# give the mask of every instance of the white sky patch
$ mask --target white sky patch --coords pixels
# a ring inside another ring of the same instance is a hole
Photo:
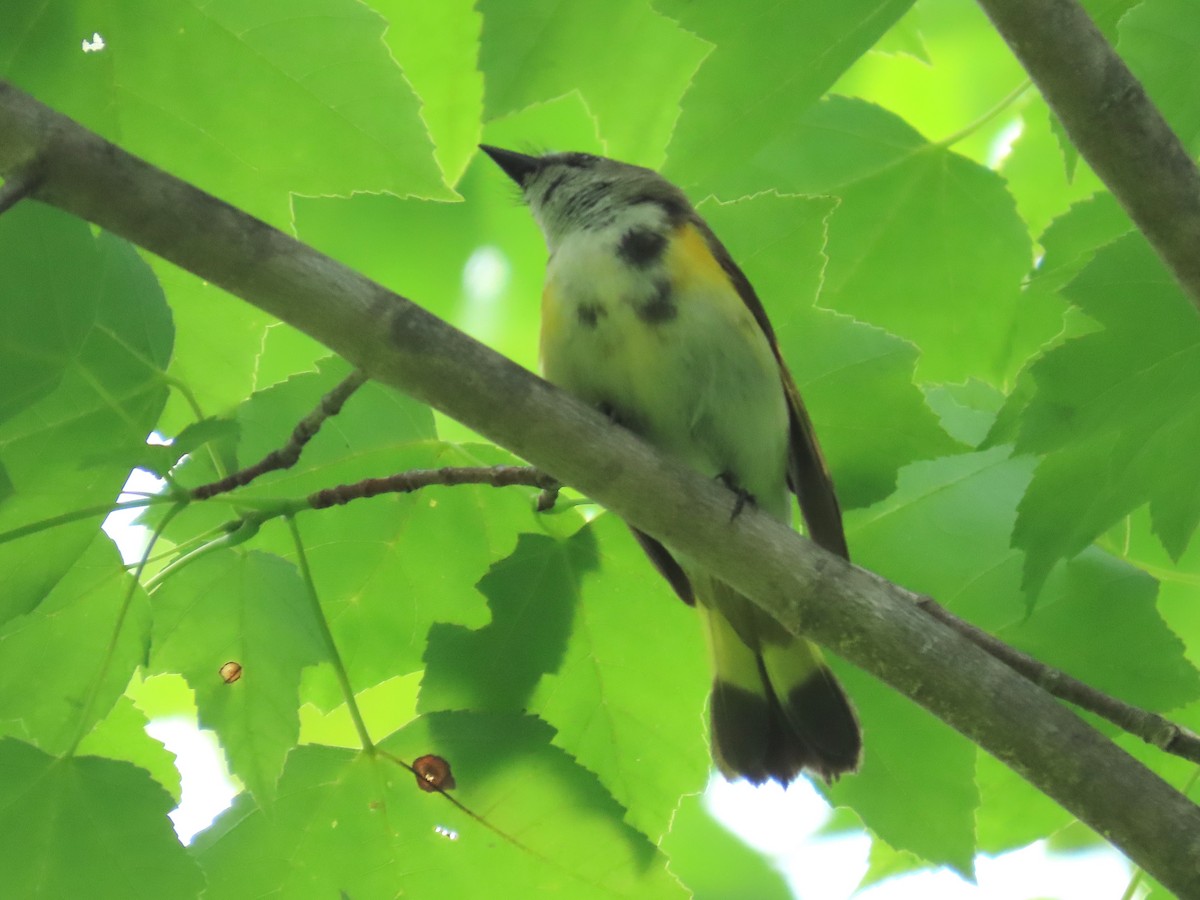
[[[992,142],[988,149],[987,166],[994,170],[998,168],[1010,154],[1015,143],[1023,133],[1025,125],[1023,119],[1017,118],[1000,131]]]
[[[150,531],[145,526],[135,525],[134,521],[142,512],[141,508],[112,511],[105,520],[101,527],[116,544],[124,562],[128,565],[139,562],[149,542]],[[147,494],[162,493],[167,483],[144,469],[134,469],[131,473],[117,502],[141,499]],[[159,433],[152,433],[146,442],[152,444],[169,444]]]
[[[714,775],[704,796],[709,813],[750,845],[769,857],[785,876],[795,896],[808,900],[933,900],[1014,900],[1018,898],[1053,897],[1057,900],[1089,900],[1118,896],[1131,877],[1130,865],[1116,850],[1106,847],[1071,853],[1051,853],[1044,841],[995,857],[981,855],[976,858],[977,884],[971,884],[952,871],[941,869],[895,877],[858,893],[854,892],[868,868],[870,838],[862,833],[824,837],[816,833],[831,815],[829,805],[806,780],[800,779],[785,791],[773,782],[756,789],[744,780],[731,784]]]
[[[194,720],[182,716],[153,720],[146,727],[146,732],[176,755],[176,764],[181,776],[181,803],[170,815],[180,841],[185,845],[189,844],[197,833],[207,828],[218,815],[230,806],[238,791],[229,774],[215,735],[211,732],[200,730]]]
[[[505,254],[493,245],[482,245],[474,251],[464,265],[462,275],[462,286],[464,301],[463,315],[460,319],[464,331],[475,336],[485,336],[495,331],[497,318],[502,312],[499,301],[504,294],[511,279],[511,266]]]
[[[105,49],[106,44],[103,38],[98,32],[94,32],[90,40],[85,38],[82,42],[82,50],[84,53],[95,52],[99,52]]]

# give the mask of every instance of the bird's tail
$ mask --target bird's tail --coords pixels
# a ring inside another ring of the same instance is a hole
[[[806,640],[781,633],[770,633],[770,640],[747,641],[721,609],[698,602],[697,607],[706,620],[706,631],[715,672],[710,707],[713,758],[726,778],[743,777],[756,785],[772,779],[786,786],[803,770],[814,772],[828,782],[858,767],[862,744],[858,721],[847,697],[822,658],[819,650]],[[740,606],[750,602],[740,597]]]

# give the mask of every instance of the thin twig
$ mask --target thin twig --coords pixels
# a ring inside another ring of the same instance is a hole
[[[246,485],[267,472],[289,468],[297,462],[305,446],[318,432],[326,419],[338,414],[346,401],[367,379],[363,372],[356,370],[322,398],[314,411],[299,422],[285,445],[271,452],[258,462],[217,481],[194,488],[191,493],[193,499],[204,500]]]
[[[30,196],[37,188],[41,182],[41,175],[33,167],[27,167],[9,176],[0,187],[0,215],[22,200]]]
[[[1127,704],[1091,686],[1012,647],[973,625],[955,616],[930,597],[920,597],[917,606],[1052,695],[1099,716],[1161,750],[1200,764],[1200,736],[1158,715]]]
[[[483,484],[498,487],[521,485],[542,488],[544,497],[550,491],[558,492],[558,482],[550,476],[532,467],[524,466],[495,466],[491,467],[446,467],[430,470],[412,470],[380,478],[365,479],[356,483],[329,488],[311,494],[308,498],[308,505],[314,509],[321,509],[387,493],[409,493],[433,485]],[[539,497],[539,511],[543,511],[541,504],[543,500]]]
[[[537,499],[535,507],[537,512],[546,512],[552,509],[557,502],[558,497],[561,485],[556,481],[551,479],[552,483],[544,487]]]

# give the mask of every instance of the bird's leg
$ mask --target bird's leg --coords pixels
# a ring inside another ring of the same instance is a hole
[[[732,473],[728,472],[722,472],[716,477],[730,490],[735,494],[735,502],[730,517],[730,522],[734,521],[748,505],[756,502],[754,496],[740,485]]]

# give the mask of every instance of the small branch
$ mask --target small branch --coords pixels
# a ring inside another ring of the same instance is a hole
[[[22,200],[30,196],[41,183],[41,176],[31,167],[26,167],[8,177],[0,188],[0,215]]]
[[[955,616],[930,597],[920,597],[917,606],[1052,695],[1099,716],[1161,750],[1200,764],[1200,736],[1156,714],[1134,707],[1100,691],[1060,670],[1045,664],[1012,647],[973,625]]]
[[[316,435],[327,418],[337,415],[346,401],[368,378],[360,371],[355,371],[324,396],[314,410],[297,424],[286,444],[268,454],[258,462],[217,481],[194,488],[191,492],[192,499],[204,500],[246,485],[267,472],[289,468],[297,462],[306,444]]]
[[[1076,0],[977,0],[984,11],[1030,75],[1077,148],[1129,214],[1195,304],[1200,305],[1200,171],[1138,81]]]
[[[541,488],[543,492],[538,501],[538,510],[543,511],[544,497],[550,492],[558,493],[558,481],[533,467],[505,466],[489,467],[445,467],[434,470],[413,470],[381,478],[365,479],[355,483],[322,490],[309,495],[308,505],[314,509],[321,509],[387,493],[409,493],[433,485],[483,484],[498,487],[521,485]],[[552,499],[547,508],[554,504]]]
[[[549,511],[556,505],[560,489],[560,485],[555,479],[549,479],[551,484],[543,488],[537,499],[535,507],[536,511],[540,513]]]

